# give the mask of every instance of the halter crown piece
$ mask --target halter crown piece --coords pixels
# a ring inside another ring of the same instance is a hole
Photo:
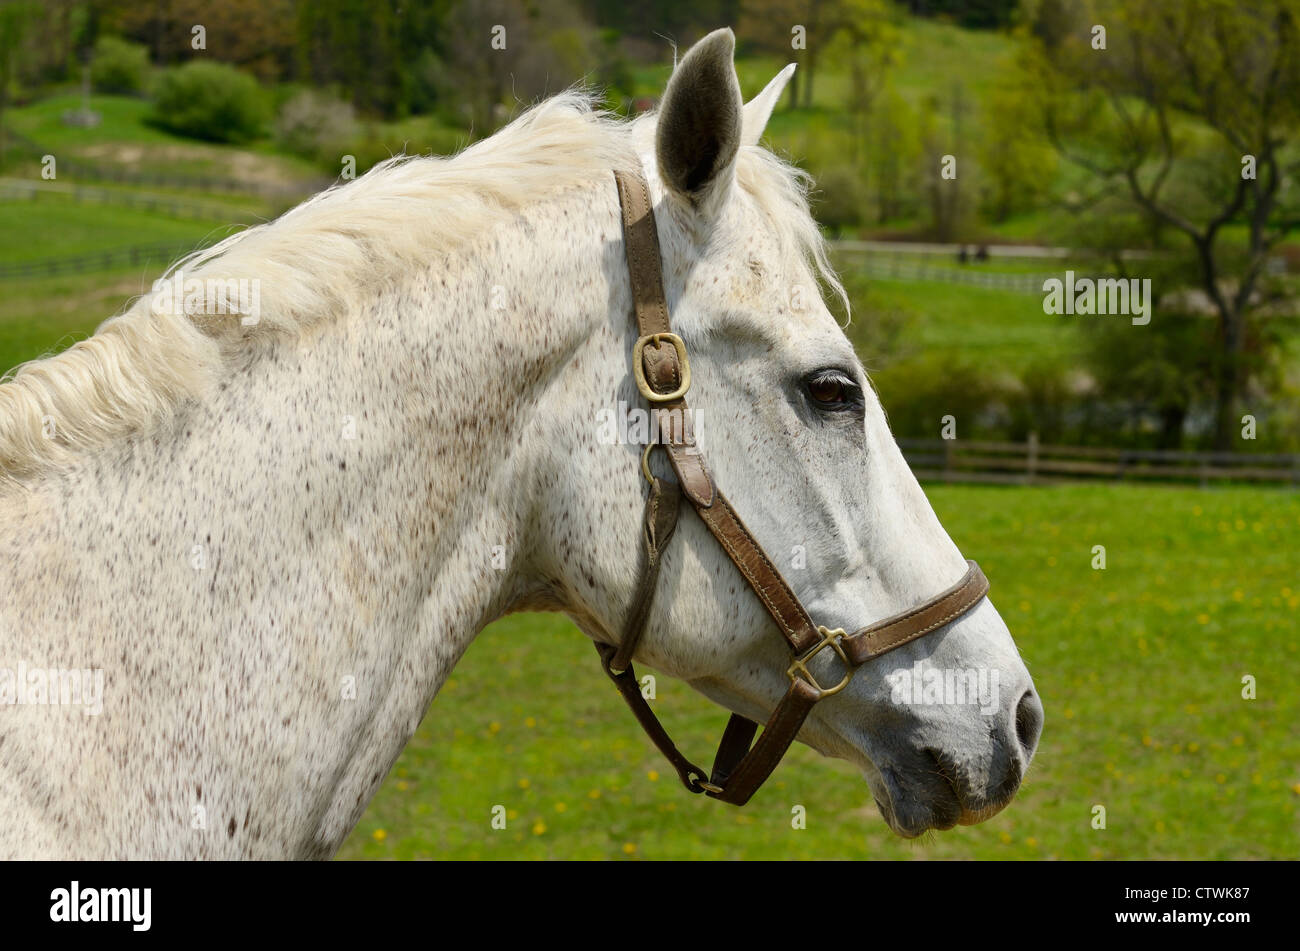
[[[793,591],[714,482],[686,426],[672,422],[688,418],[685,397],[692,381],[685,343],[672,330],[663,286],[660,247],[647,183],[641,174],[615,171],[635,315],[640,334],[633,351],[633,369],[639,391],[659,417],[660,442],[646,445],[641,468],[650,485],[645,507],[639,579],[619,646],[596,643],[603,667],[652,741],[670,762],[689,791],[743,806],[775,769],[794,740],[814,704],[848,685],[857,667],[945,625],[972,610],[987,594],[989,583],[974,560],[958,584],[907,611],[850,633],[815,625]],[[662,553],[674,533],[683,494],[764,605],[791,647],[793,658],[787,672],[791,685],[754,743],[757,723],[732,714],[709,774],[680,754],[644,697],[630,662],[653,604]],[[808,666],[813,657],[829,648],[844,666],[843,679],[828,688],[817,681]],[[678,481],[664,481],[651,474],[647,459],[656,446],[664,448]]]

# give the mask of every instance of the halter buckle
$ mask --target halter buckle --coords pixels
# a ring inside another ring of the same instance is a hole
[[[633,371],[639,391],[649,401],[653,403],[673,401],[682,398],[690,388],[691,382],[690,366],[684,342],[681,337],[673,333],[665,332],[642,336],[636,341],[633,351]],[[680,385],[670,392],[661,393],[651,387],[646,377],[644,363],[644,348],[652,342],[657,346],[662,340],[671,344],[676,352],[680,373]]]
[[[854,669],[839,640],[847,635],[843,629],[830,629],[820,626],[817,629],[822,639],[800,656],[796,657],[788,669],[787,674],[792,681],[802,678],[817,691],[819,700],[837,693],[845,688],[853,677]],[[811,659],[829,645],[845,665],[846,672],[842,680],[835,686],[828,688],[823,687],[816,679],[807,666]]]

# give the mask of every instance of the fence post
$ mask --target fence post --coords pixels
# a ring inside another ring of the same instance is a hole
[[[1036,431],[1031,431],[1028,435],[1026,463],[1026,484],[1033,484],[1035,480],[1038,459],[1039,441],[1038,435]]]
[[[952,482],[953,439],[943,439],[944,451],[944,482]]]

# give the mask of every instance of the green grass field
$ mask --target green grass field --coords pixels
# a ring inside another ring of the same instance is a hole
[[[214,220],[205,221],[171,218],[157,213],[109,204],[78,203],[58,197],[30,201],[0,201],[0,262],[15,263],[89,254],[138,245],[199,243],[216,234],[223,224]]]
[[[872,333],[872,311],[895,310],[908,316],[899,339],[909,353],[937,357],[946,355],[976,362],[992,371],[1015,372],[1037,362],[1065,363],[1077,358],[1080,341],[1077,324],[1043,312],[1042,296],[935,281],[909,281],[870,277],[866,282],[870,293],[866,296],[867,313],[855,317],[846,331],[869,369],[880,366]]]
[[[1013,631],[1046,706],[1046,724],[1037,757],[1016,801],[993,820],[908,842],[895,838],[880,820],[864,783],[850,767],[798,746],[749,805],[741,810],[685,793],[601,674],[595,653],[571,623],[552,615],[520,615],[493,625],[473,644],[343,849],[340,858],[948,859],[1297,858],[1300,854],[1300,701],[1293,687],[1300,678],[1300,585],[1293,548],[1300,526],[1300,498],[1284,492],[1235,489],[1213,491],[1106,485],[1028,489],[930,487],[934,507],[963,551],[981,562],[993,585],[992,598]],[[726,714],[679,683],[659,677],[656,706],[687,755],[710,756]],[[1106,545],[1107,569],[1092,569],[1092,545]],[[1242,699],[1242,676],[1257,677],[1257,700]],[[795,804],[807,809],[807,829],[790,827]],[[506,809],[507,829],[492,830],[491,809]],[[1096,805],[1106,807],[1107,829],[1091,828]]]

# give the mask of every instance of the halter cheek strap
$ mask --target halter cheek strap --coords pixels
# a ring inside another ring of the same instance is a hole
[[[988,581],[973,560],[959,583],[918,606],[849,634],[815,625],[801,602],[714,482],[690,431],[685,395],[691,384],[689,360],[683,340],[671,332],[657,231],[647,183],[641,174],[615,171],[638,336],[633,352],[633,371],[639,390],[656,414],[661,442],[647,445],[641,465],[650,486],[643,519],[639,578],[619,645],[596,644],[604,668],[645,731],[691,791],[743,806],[775,769],[794,740],[814,704],[840,691],[849,683],[857,667],[947,624],[972,610],[988,592]],[[662,554],[676,526],[684,495],[769,613],[790,646],[793,658],[787,672],[791,684],[754,743],[757,723],[733,714],[724,732],[711,773],[707,774],[678,751],[643,695],[630,662],[653,604]],[[829,647],[846,669],[840,683],[827,687],[819,683],[807,666],[814,656]],[[668,482],[651,475],[647,457],[657,445],[665,450],[678,481]]]

